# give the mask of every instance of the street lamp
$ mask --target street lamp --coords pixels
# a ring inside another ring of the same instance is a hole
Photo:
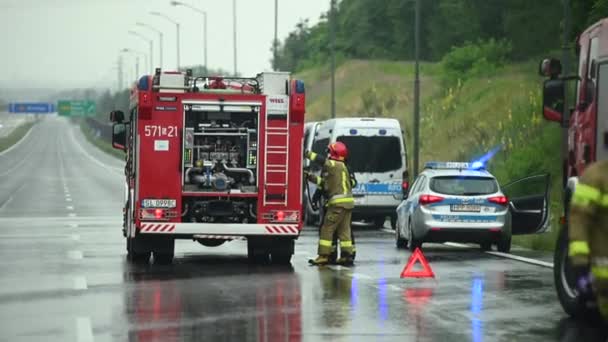
[[[180,67],[180,26],[179,22],[176,21],[167,16],[162,13],[155,11],[154,11],[149,13],[149,14],[163,18],[168,21],[176,25],[177,41],[176,46],[177,44],[177,68],[179,71]]]
[[[141,39],[145,41],[149,44],[149,54],[150,68],[154,68],[153,56],[153,52],[154,48],[153,40],[146,37],[135,31],[129,29],[128,33]]]
[[[204,40],[203,44],[204,54],[204,64],[205,72],[207,72],[208,65],[207,54],[207,12],[191,5],[189,4],[173,0],[175,1],[171,1],[171,5],[176,6],[182,6],[190,9],[203,15],[204,20],[203,33]]]
[[[163,66],[163,32],[159,30],[154,27],[147,24],[141,22],[137,22],[136,25],[142,27],[147,28],[159,34],[159,61],[160,67],[162,70]]]
[[[142,55],[143,55],[145,60],[149,59],[148,58],[147,54],[143,52],[136,50],[128,48],[123,48],[121,51],[121,52],[126,53],[131,53],[136,55],[136,62],[135,66],[136,80],[139,76],[139,56]],[[147,70],[147,66],[146,64],[146,68]]]

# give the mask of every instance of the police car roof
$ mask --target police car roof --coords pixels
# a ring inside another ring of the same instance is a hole
[[[496,178],[486,170],[475,170],[461,169],[463,170],[455,169],[426,169],[422,172],[430,176],[430,177],[445,176],[460,176],[477,177]]]

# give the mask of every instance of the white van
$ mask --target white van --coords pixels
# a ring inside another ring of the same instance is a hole
[[[304,222],[308,224],[316,224],[319,220],[319,211],[312,208],[310,201],[316,190],[316,185],[306,181],[303,188],[303,204]],[[313,145],[317,131],[321,124],[321,122],[307,122],[305,126],[303,148],[303,152],[307,150],[312,150]],[[304,159],[303,165],[305,170],[311,170],[311,161],[305,158]]]
[[[344,142],[348,149],[348,158],[347,162],[350,170],[355,174],[358,184],[353,191],[355,199],[355,207],[353,211],[353,221],[363,220],[374,223],[378,227],[383,227],[387,217],[391,217],[391,227],[396,227],[396,209],[403,199],[403,187],[408,187],[407,170],[407,157],[403,134],[399,121],[395,119],[379,118],[339,118],[325,121],[318,127],[312,148],[313,152],[325,154],[327,146],[331,143],[338,141]]]

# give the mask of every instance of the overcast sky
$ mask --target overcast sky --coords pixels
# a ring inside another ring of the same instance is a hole
[[[120,49],[131,48],[148,54],[149,46],[145,41],[126,32],[133,30],[154,39],[154,64],[159,64],[158,34],[135,25],[139,21],[149,24],[164,32],[164,69],[176,68],[176,27],[167,20],[149,14],[150,11],[159,11],[181,23],[181,65],[203,64],[203,16],[183,7],[172,7],[169,0],[0,0],[0,45],[2,49],[0,56],[0,87],[88,87],[92,86],[117,88],[117,61]],[[271,47],[274,31],[274,0],[237,0],[237,55],[238,71],[244,76],[252,76],[261,71],[270,69]],[[233,71],[233,57],[232,0],[182,0],[208,12],[208,67]],[[285,38],[300,19],[310,19],[311,23],[317,22],[320,14],[328,9],[329,0],[279,0],[279,38]],[[124,54],[124,63],[128,77],[134,77],[135,62],[132,54]],[[142,74],[146,64],[142,57],[140,68]]]

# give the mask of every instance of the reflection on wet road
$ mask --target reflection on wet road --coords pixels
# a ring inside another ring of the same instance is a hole
[[[189,241],[178,241],[175,265],[130,265],[125,262],[125,245],[120,231],[122,187],[121,162],[108,157],[82,141],[79,131],[61,119],[47,119],[38,125],[29,139],[5,156],[0,156],[0,256],[0,341],[349,341],[604,341],[598,329],[566,318],[557,301],[550,269],[484,254],[478,250],[437,245],[425,245],[425,254],[436,275],[436,280],[400,279],[400,275],[410,252],[395,249],[392,235],[381,231],[357,230],[357,265],[352,268],[333,266],[319,268],[307,266],[307,258],[315,255],[317,239],[314,229],[306,230],[298,241],[292,267],[247,264],[245,242],[235,241],[216,248],[206,248]],[[22,164],[18,171],[12,171],[16,162]]]

